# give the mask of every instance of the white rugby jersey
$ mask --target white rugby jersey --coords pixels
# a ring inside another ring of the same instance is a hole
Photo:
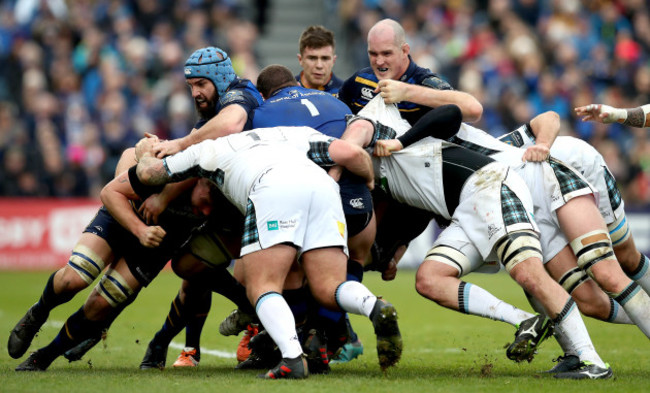
[[[196,176],[206,177],[215,183],[221,192],[245,215],[249,194],[257,182],[266,172],[279,165],[296,166],[318,166],[307,157],[307,154],[315,145],[325,149],[333,139],[309,127],[275,127],[247,131],[201,142],[183,151],[163,159],[165,167],[172,179],[176,181]]]
[[[435,213],[447,219],[451,219],[445,200],[442,172],[442,150],[446,143],[438,139],[428,137],[402,150],[393,153],[388,157],[380,157],[372,156],[376,182],[397,201]]]
[[[577,170],[587,178],[590,182],[595,183],[593,175],[599,173],[599,168],[606,165],[602,156],[593,146],[581,139],[569,136],[558,136],[551,147],[550,152],[551,156],[560,160]],[[500,137],[499,139],[515,147],[521,147],[526,148],[535,144],[535,137],[529,129],[527,125],[522,126],[511,132]]]
[[[414,207],[433,212],[447,219],[451,218],[445,202],[444,189],[442,178],[442,155],[443,141],[432,137],[426,137],[402,150],[393,153],[388,157],[378,157],[371,154],[375,144],[366,147],[372,158],[376,183],[396,200]],[[381,96],[377,95],[359,112],[358,116],[377,121],[392,128],[395,132],[394,136],[381,135],[373,135],[373,140],[399,137],[411,128],[410,124],[402,118],[395,104],[386,104]]]

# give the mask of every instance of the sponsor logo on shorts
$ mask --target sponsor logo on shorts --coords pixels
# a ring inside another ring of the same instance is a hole
[[[365,206],[362,198],[356,198],[349,200],[349,204],[352,208],[357,209],[363,209]]]
[[[297,220],[293,219],[289,220],[281,220],[267,221],[267,229],[270,231],[283,229],[291,229],[296,227],[297,225]]]

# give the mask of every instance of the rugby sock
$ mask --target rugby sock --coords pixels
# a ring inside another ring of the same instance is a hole
[[[205,273],[210,275],[204,281],[212,291],[220,294],[236,304],[241,311],[247,314],[253,315],[255,310],[247,297],[245,287],[238,282],[230,273],[226,268],[217,268],[219,269],[209,270]]]
[[[69,317],[64,324],[57,336],[46,346],[38,351],[43,355],[42,359],[44,360],[43,365],[49,365],[55,359],[66,351],[76,346],[86,339],[100,333],[106,323],[103,321],[93,321],[86,318],[82,307]]]
[[[297,324],[299,325],[305,322],[307,318],[307,314],[309,309],[308,304],[308,300],[312,298],[307,287],[303,287],[295,289],[285,289],[282,294],[290,308]]]
[[[347,280],[354,281],[362,282],[364,272],[363,265],[356,261],[348,258],[347,269]],[[349,318],[346,313],[345,318],[346,324],[349,336],[351,342],[356,342],[359,340],[358,336],[352,327]]]
[[[295,358],[299,356],[303,353],[295,328],[295,320],[287,303],[280,293],[274,292],[266,292],[259,297],[256,302],[256,311],[259,319],[269,334],[280,350],[283,358]]]
[[[518,326],[521,322],[534,316],[534,315],[523,310],[517,308],[497,298],[479,286],[469,283],[461,281],[458,290],[458,299],[459,311],[466,314],[474,315],[508,323],[514,326]]]
[[[207,291],[200,297],[194,298],[190,301],[186,298],[187,307],[186,336],[186,341],[185,346],[196,349],[196,353],[195,357],[197,361],[200,360],[200,337],[206,320],[211,307],[212,293],[211,291]]]
[[[558,315],[553,318],[555,329],[565,337],[568,348],[564,352],[576,354],[582,361],[592,362],[600,367],[606,367],[604,363],[596,351],[593,345],[583,320],[575,303],[570,297],[562,310]]]
[[[180,301],[180,292],[171,303],[170,310],[162,327],[155,335],[153,341],[157,344],[163,346],[168,346],[171,341],[186,325],[184,305]]]
[[[650,294],[650,261],[647,256],[641,253],[639,264],[636,270],[627,275],[634,281],[641,286],[646,293]]]
[[[336,300],[340,308],[348,312],[369,317],[373,309],[377,299],[363,284],[355,281],[346,281],[338,286],[335,293]]]
[[[650,339],[650,298],[646,292],[642,290],[640,286],[633,281],[624,291],[614,297],[614,300],[620,304],[626,312],[629,317],[646,336]]]
[[[620,304],[614,300],[615,299],[610,298],[610,313],[608,319],[605,321],[608,322],[618,324],[635,324],[629,317],[626,312],[624,308],[622,308]]]
[[[621,324],[635,324],[628,316],[624,309],[617,302],[610,298],[610,308],[609,317],[605,321],[610,323]],[[528,300],[534,310],[541,314],[545,314],[545,311],[542,305],[536,299],[526,292],[525,293]]]
[[[578,356],[578,355],[569,338],[563,333],[561,329],[555,328],[553,334],[560,347],[562,348],[564,356],[571,355]]]
[[[347,274],[346,278],[353,281],[362,282],[364,273],[364,269],[361,263],[351,259],[348,259],[347,264]]]
[[[49,278],[42,294],[39,300],[36,304],[33,310],[35,312],[46,317],[48,316],[50,311],[59,305],[67,302],[75,296],[76,292],[64,292],[60,294],[55,293],[54,286],[54,279],[57,272],[54,272]]]

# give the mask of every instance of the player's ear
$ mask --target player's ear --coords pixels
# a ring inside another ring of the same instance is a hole
[[[410,47],[408,43],[404,43],[401,48],[402,52],[406,55],[408,55],[410,52]]]

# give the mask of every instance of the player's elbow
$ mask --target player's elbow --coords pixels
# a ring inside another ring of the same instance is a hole
[[[472,122],[476,122],[480,120],[483,112],[483,106],[474,98],[464,105],[461,110],[463,115],[463,120],[470,123]]]
[[[100,199],[103,205],[110,205],[110,195],[112,191],[109,183],[105,186],[104,186],[100,192]]]
[[[560,116],[557,112],[553,111],[546,111],[548,112],[544,112],[541,116],[543,116],[546,120],[550,124],[558,128],[560,127]]]

